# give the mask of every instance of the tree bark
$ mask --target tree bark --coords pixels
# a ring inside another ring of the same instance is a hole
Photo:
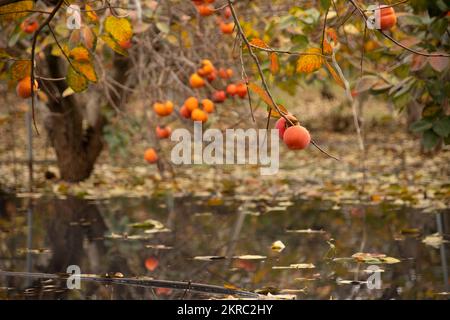
[[[105,124],[105,120],[100,114],[95,122],[83,129],[83,118],[82,107],[74,96],[69,96],[62,99],[62,94],[66,87],[65,82],[59,81],[48,84],[44,89],[50,97],[47,106],[50,112],[45,118],[44,123],[48,136],[56,154],[61,179],[70,182],[79,182],[89,177],[94,168],[94,165],[103,147],[102,132]],[[47,52],[46,57],[48,67],[47,69],[51,77],[58,78],[64,76],[60,59]]]

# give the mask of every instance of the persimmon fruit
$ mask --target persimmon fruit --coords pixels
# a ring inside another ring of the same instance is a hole
[[[170,116],[168,115],[172,114],[174,106],[172,102],[171,101],[167,101],[164,103],[158,102],[154,103],[153,108],[154,112],[159,116],[165,117],[166,116]]]
[[[289,149],[294,150],[302,150],[306,148],[310,144],[311,140],[310,134],[308,130],[302,126],[298,125],[294,125],[286,129],[283,136],[283,140]]]
[[[179,111],[180,115],[184,118],[189,119],[191,118],[191,112],[184,104],[180,109]]]
[[[226,95],[225,91],[221,90],[213,93],[212,100],[217,103],[223,103],[226,99]]]
[[[208,119],[208,114],[204,111],[200,109],[196,108],[198,109],[194,109],[191,114],[191,119],[194,121],[206,122]]]
[[[172,131],[170,127],[166,126],[157,126],[156,129],[156,136],[160,139],[166,139],[170,137]]]
[[[231,96],[235,96],[237,93],[237,86],[234,84],[229,84],[226,89],[227,94]]]
[[[193,73],[195,74],[192,74],[189,81],[192,88],[200,88],[204,86],[205,85],[205,81],[204,80],[198,73]]]
[[[207,113],[212,113],[214,110],[214,102],[209,99],[203,99],[202,102],[203,110]]]
[[[146,150],[144,154],[144,158],[148,163],[153,164],[157,162],[158,161],[158,157],[157,153],[154,148],[150,148]]]
[[[31,97],[31,78],[32,77],[28,76],[19,81],[16,87],[16,92],[18,96],[24,99]],[[34,90],[36,91],[38,88],[38,84],[36,80],[34,80]]]
[[[232,34],[234,30],[234,26],[235,26],[234,22],[228,22],[228,23],[221,21],[220,24],[220,29],[223,34]]]
[[[242,99],[246,97],[248,92],[247,85],[243,83],[241,83],[236,86],[236,94]]]
[[[200,15],[204,17],[206,17],[212,15],[214,12],[214,8],[212,6],[204,4],[197,6],[197,9]]]
[[[199,103],[197,99],[198,98],[193,97],[189,97],[185,102],[184,104],[190,112],[191,112],[199,107]]]
[[[21,23],[20,27],[22,31],[28,34],[32,34],[33,33],[38,29],[39,25],[37,21],[33,20],[25,20]]]
[[[393,7],[381,7],[380,12],[380,26],[381,30],[388,30],[394,27],[397,23],[397,17],[395,11]]]

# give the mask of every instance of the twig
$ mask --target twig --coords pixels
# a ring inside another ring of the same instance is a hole
[[[124,278],[114,277],[110,278],[97,276],[79,275],[79,279],[83,281],[91,281],[109,284],[114,284],[135,286],[144,287],[155,287],[176,289],[183,290],[188,290],[205,293],[229,295],[236,295],[251,298],[259,298],[258,294],[246,291],[229,289],[219,286],[188,282],[164,280],[157,280],[145,278]],[[0,270],[0,275],[5,276],[18,277],[41,278],[51,279],[68,280],[70,276],[74,277],[74,275],[66,274],[31,273],[25,272],[16,272]]]
[[[37,39],[42,30],[49,24],[60,8],[64,2],[64,0],[60,0],[43,23],[36,31],[33,36],[31,52],[31,96],[32,112],[33,124],[38,135],[39,133],[35,119],[35,104],[34,85],[35,77],[34,73],[35,67],[35,52],[37,43]]]

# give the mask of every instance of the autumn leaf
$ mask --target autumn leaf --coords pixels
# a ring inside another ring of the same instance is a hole
[[[31,75],[31,60],[18,60],[13,63],[10,69],[11,79],[14,81],[18,81],[26,77]]]
[[[97,77],[93,63],[90,61],[75,61],[71,63],[76,70],[76,71],[87,77],[85,78],[92,82],[97,82]]]
[[[443,72],[449,66],[450,58],[446,57],[441,57],[437,56],[435,57],[429,57],[428,59],[429,63],[434,70],[438,72]]]
[[[125,18],[119,18],[112,16],[110,16],[105,20],[104,25],[105,31],[118,43],[125,41],[131,40],[133,33],[132,26],[129,20]]]
[[[112,37],[107,34],[103,34],[102,36],[101,34],[101,39],[115,52],[124,56],[128,56],[128,52],[119,45]]]
[[[270,70],[272,74],[277,74],[279,71],[279,63],[277,54],[274,52],[270,54]]]
[[[90,22],[96,22],[98,21],[98,17],[95,11],[93,11],[93,8],[88,4],[85,5],[85,9],[86,15],[87,17]]]
[[[73,69],[72,66],[69,66],[66,78],[68,86],[76,93],[81,92],[87,89],[88,85],[88,81],[86,77]]]
[[[276,110],[269,96],[264,89],[257,85],[253,83],[248,83],[248,88],[257,94],[268,106],[272,108],[271,116],[277,118],[281,117],[281,116]],[[285,113],[288,113],[287,109],[283,106],[278,104],[279,105],[277,105],[280,110]]]
[[[18,20],[30,14],[30,11],[33,9],[34,5],[34,1],[20,1],[18,2],[17,2],[1,6],[0,7],[0,21],[5,22],[17,21]]]
[[[311,73],[321,68],[324,61],[323,57],[321,55],[321,49],[317,48],[309,48],[311,49],[307,49],[306,54],[301,55],[298,60],[297,63],[297,69],[296,69],[298,73]]]
[[[325,65],[331,75],[338,85],[345,89],[345,85],[343,81],[339,75],[333,67],[325,60]]]
[[[253,38],[250,42],[251,45],[261,48],[267,49],[270,47],[261,39],[257,38]]]
[[[82,46],[80,46],[73,48],[69,53],[69,58],[79,62],[86,61],[90,61],[91,59],[89,51],[86,48]]]

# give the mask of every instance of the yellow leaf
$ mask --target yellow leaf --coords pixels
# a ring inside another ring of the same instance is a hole
[[[70,66],[69,67],[66,78],[67,82],[67,83],[71,89],[75,92],[81,92],[87,89],[88,85],[88,81],[85,76],[84,76],[76,71]]]
[[[10,71],[11,75],[11,79],[14,81],[18,81],[28,76],[31,76],[31,60],[17,60],[19,61],[15,61],[11,67]]]
[[[279,66],[278,57],[276,53],[274,52],[270,54],[270,70],[272,74],[277,74],[279,70]]]
[[[326,61],[325,60],[325,65],[333,78],[335,80],[338,85],[345,89],[345,85],[343,81],[339,75],[333,67]]]
[[[34,1],[21,1],[17,2],[1,6],[0,7],[0,21],[8,22],[15,21],[30,14],[34,6]]]
[[[93,11],[93,8],[88,4],[86,4],[85,7],[86,16],[87,16],[89,21],[93,22],[97,22],[98,21],[98,17],[95,11]]]
[[[73,62],[72,63],[73,67],[80,73],[86,77],[89,81],[93,82],[97,82],[97,77],[93,63],[90,61],[75,61]]]
[[[266,48],[266,49],[270,47],[261,39],[257,38],[253,38],[250,42],[251,45],[262,48]]]
[[[119,18],[112,16],[110,16],[105,20],[104,25],[105,31],[110,34],[113,39],[117,42],[127,41],[131,39],[133,34],[132,26],[129,20],[125,18]]]
[[[321,55],[321,49],[317,48],[311,48],[306,51],[306,54],[300,56],[297,62],[297,72],[302,73],[311,73],[320,69],[324,61],[323,57]]]
[[[69,58],[79,62],[84,61],[90,61],[90,54],[88,50],[84,47],[83,46],[79,46],[74,48],[69,52]]]
[[[128,56],[128,55],[127,51],[120,46],[114,39],[107,34],[103,34],[102,36],[101,34],[101,39],[113,50],[118,53],[124,56]]]
[[[248,83],[248,88],[254,92],[267,104],[269,108],[272,108],[271,116],[277,118],[281,117],[281,116],[276,110],[269,96],[264,89],[257,85],[253,83]],[[280,109],[283,113],[288,113],[286,108],[284,106],[277,104],[279,110]]]

